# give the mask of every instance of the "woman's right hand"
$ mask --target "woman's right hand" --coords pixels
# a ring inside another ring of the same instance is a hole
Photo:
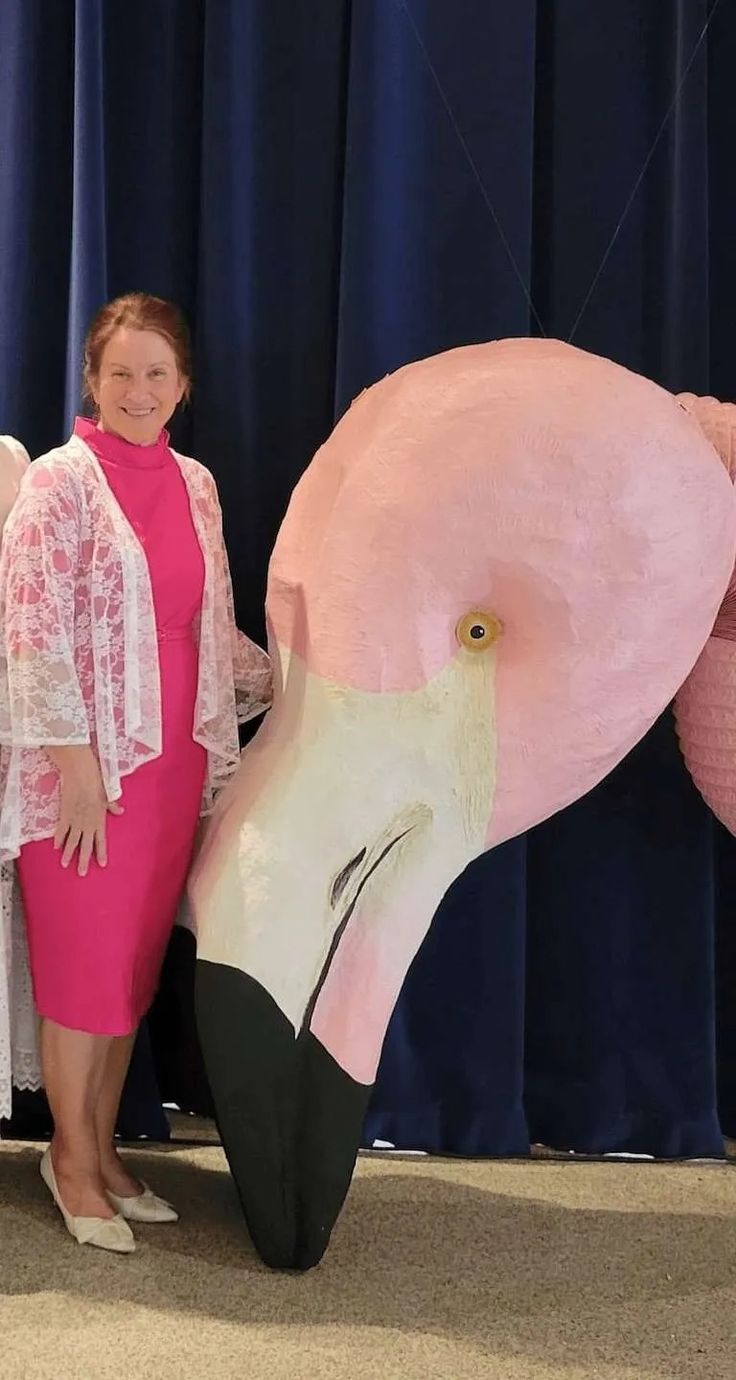
[[[78,871],[80,876],[86,876],[93,852],[99,865],[105,867],[107,862],[106,820],[108,812],[117,815],[123,814],[123,808],[116,802],[108,802],[97,758],[90,746],[72,746],[45,749],[60,773],[61,783],[60,816],[54,839],[55,849],[62,849],[61,866],[67,868],[78,849]]]

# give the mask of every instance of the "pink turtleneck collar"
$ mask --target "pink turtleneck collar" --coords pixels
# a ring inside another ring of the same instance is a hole
[[[94,420],[84,417],[77,417],[74,426],[74,434],[82,439],[93,451],[99,459],[118,465],[137,469],[146,468],[155,469],[171,463],[172,457],[169,448],[169,432],[163,428],[156,442],[151,445],[140,445],[130,442],[115,434],[102,430]]]

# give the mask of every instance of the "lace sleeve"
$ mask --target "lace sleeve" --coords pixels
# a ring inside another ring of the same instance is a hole
[[[271,661],[267,654],[235,626],[234,633],[233,664],[235,681],[236,703],[238,722],[242,724],[266,710],[271,706],[273,695],[273,682]]]
[[[238,724],[243,724],[270,708],[273,697],[273,683],[271,661],[266,652],[237,628],[229,561],[223,533],[222,515],[216,483],[211,473],[206,472],[217,532],[215,543],[216,577],[227,612]]]
[[[64,472],[38,461],[27,475],[3,533],[0,557],[0,742],[17,748],[90,743],[89,725],[74,661],[75,591],[79,549],[79,520],[75,498]]]

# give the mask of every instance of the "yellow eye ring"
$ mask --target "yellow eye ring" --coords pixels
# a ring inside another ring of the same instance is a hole
[[[503,626],[501,622],[496,616],[483,611],[472,611],[463,615],[456,627],[456,636],[459,644],[467,650],[473,652],[481,652],[486,650],[499,639],[503,631]]]

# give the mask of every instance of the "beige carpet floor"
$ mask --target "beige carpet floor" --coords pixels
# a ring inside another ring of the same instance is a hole
[[[78,1246],[66,1235],[37,1173],[38,1149],[26,1144],[0,1142],[0,1380],[230,1380],[533,1380],[736,1380],[736,1166],[452,1161],[363,1157],[326,1261],[307,1276],[274,1275],[260,1265],[250,1246],[222,1153],[216,1145],[134,1150],[139,1172],[180,1206],[184,1218],[178,1226],[137,1228],[138,1252],[124,1259]]]

